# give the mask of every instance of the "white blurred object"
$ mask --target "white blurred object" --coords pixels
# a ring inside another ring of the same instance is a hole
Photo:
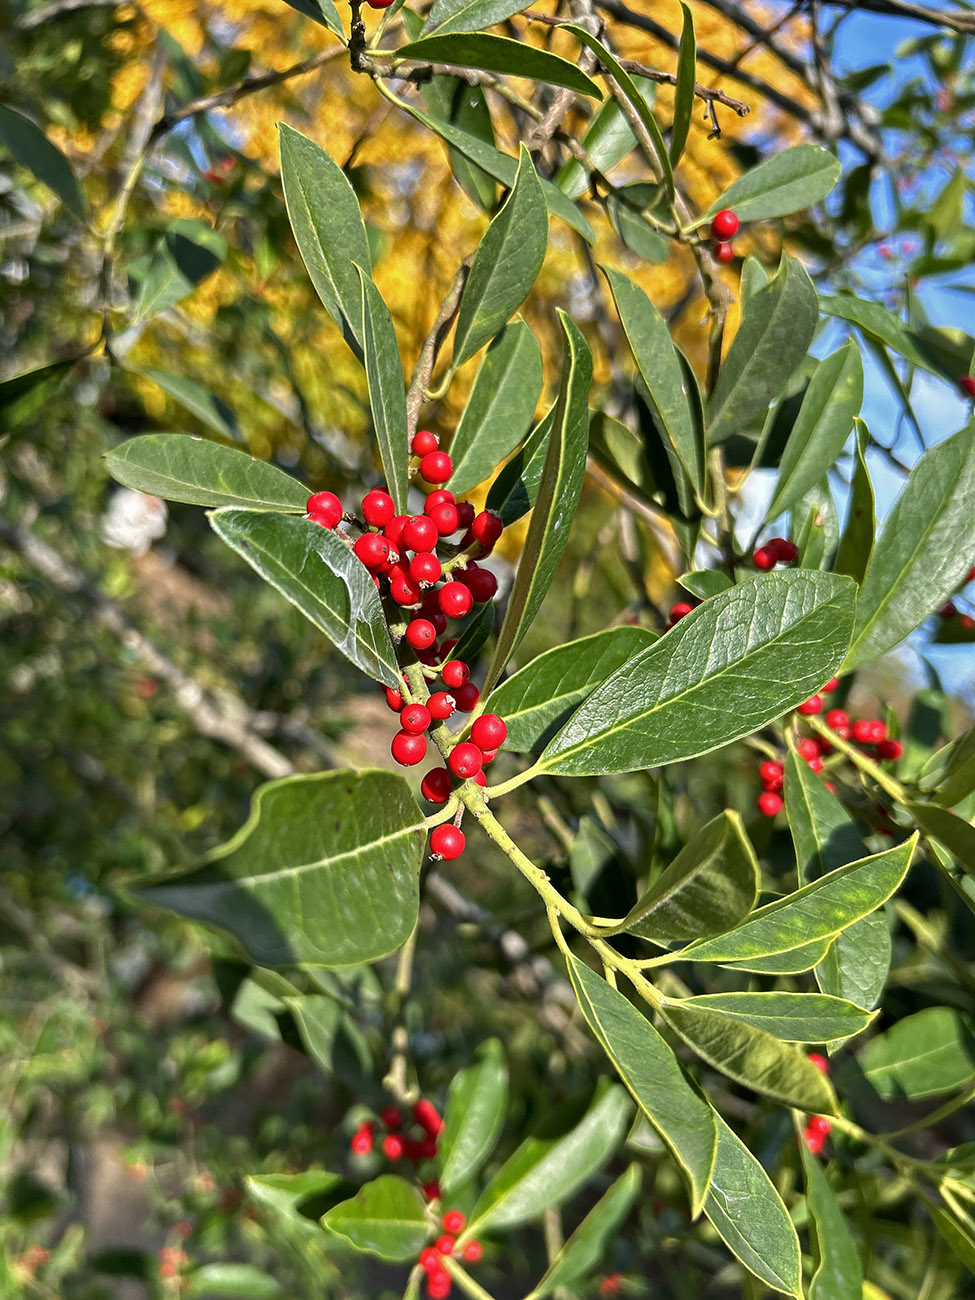
[[[122,488],[115,492],[101,521],[101,534],[105,543],[113,548],[127,549],[137,556],[144,555],[152,542],[162,537],[166,532],[167,510],[165,503],[159,498],[126,488]]]

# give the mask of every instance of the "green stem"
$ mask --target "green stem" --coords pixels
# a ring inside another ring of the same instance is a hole
[[[858,768],[867,775],[894,799],[901,803],[909,801],[910,797],[904,786],[884,772],[880,766],[839,735],[816,716],[812,716],[807,719],[812,728],[816,731]]]
[[[925,1130],[966,1106],[975,1096],[975,1083],[956,1097],[924,1117],[903,1128],[885,1133],[884,1138],[889,1140],[901,1137],[917,1131]]]
[[[506,781],[495,786],[487,787],[484,793],[486,798],[496,798],[509,792],[534,779],[539,773],[540,764],[537,763]]]
[[[444,1256],[443,1260],[448,1272],[461,1289],[474,1300],[494,1300],[490,1293],[483,1288],[450,1256]]]

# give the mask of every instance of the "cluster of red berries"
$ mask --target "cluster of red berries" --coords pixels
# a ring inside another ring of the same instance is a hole
[[[417,1164],[425,1160],[432,1160],[436,1156],[439,1136],[443,1128],[443,1120],[433,1103],[426,1099],[420,1099],[414,1105],[411,1112],[414,1125],[412,1137],[404,1131],[405,1118],[400,1108],[395,1106],[385,1107],[380,1114],[380,1122],[387,1132],[381,1143],[381,1150],[388,1160],[395,1162],[405,1158]],[[380,1125],[375,1120],[367,1120],[360,1125],[351,1139],[350,1148],[353,1154],[363,1156],[372,1152]],[[439,1185],[433,1180],[423,1184],[424,1194],[428,1200],[439,1199]]]
[[[722,209],[714,217],[710,226],[710,232],[715,241],[714,256],[719,263],[728,264],[734,260],[735,254],[731,241],[740,228],[740,223],[736,214],[731,209]]]
[[[794,543],[784,538],[776,537],[771,539],[755,550],[752,557],[752,561],[755,568],[761,571],[768,571],[776,567],[779,563],[788,565],[795,563],[798,558],[798,550]]]
[[[820,1115],[814,1115],[809,1117],[808,1123],[802,1132],[802,1138],[813,1155],[820,1155],[832,1126],[830,1118]],[[825,1075],[829,1075],[829,1064],[825,1057],[817,1053],[811,1053],[808,1057],[809,1062]]]
[[[432,1246],[425,1247],[418,1256],[418,1262],[425,1272],[427,1295],[433,1300],[444,1300],[450,1293],[453,1284],[450,1275],[443,1263],[444,1257],[453,1256],[457,1237],[466,1226],[466,1219],[461,1211],[454,1209],[446,1212],[440,1221],[444,1231]],[[483,1256],[483,1246],[477,1239],[471,1239],[461,1247],[460,1256],[466,1263],[478,1263]]]

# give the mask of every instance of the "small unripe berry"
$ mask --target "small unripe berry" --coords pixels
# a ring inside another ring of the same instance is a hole
[[[462,742],[453,749],[448,758],[448,766],[453,774],[462,779],[473,777],[482,767],[482,752],[478,746],[470,742]]]
[[[493,599],[497,592],[498,584],[497,579],[493,573],[486,569],[476,568],[472,571],[466,572],[464,576],[464,585],[468,587],[475,603],[482,604]]]
[[[396,1161],[401,1159],[404,1153],[405,1149],[404,1139],[398,1134],[389,1134],[383,1139],[382,1148],[384,1153],[389,1160]]]
[[[427,706],[433,719],[440,721],[450,718],[456,709],[456,703],[452,695],[444,691],[440,691],[432,694],[427,701]]]
[[[732,239],[738,232],[740,225],[737,215],[731,209],[722,209],[713,218],[710,228],[712,236],[719,241],[726,241]]]
[[[434,624],[429,619],[419,618],[411,621],[406,628],[405,637],[408,644],[415,649],[422,650],[429,648],[435,642],[437,634]]]
[[[714,249],[714,255],[716,260],[721,264],[729,264],[733,262],[735,258],[735,254],[732,244],[727,242],[718,242]]]
[[[470,670],[467,664],[462,661],[454,659],[445,664],[441,674],[442,679],[447,686],[452,688],[463,686],[468,680],[470,676]]]
[[[420,788],[422,796],[429,802],[440,805],[447,801],[452,789],[452,783],[449,771],[444,767],[432,769],[423,777]]]
[[[366,567],[372,569],[377,569],[386,562],[390,555],[390,544],[383,534],[377,533],[365,533],[356,540],[353,547],[354,552]]]
[[[822,710],[822,698],[817,694],[798,706],[796,711],[803,716],[813,716],[819,714]]]
[[[769,791],[765,791],[759,795],[756,802],[759,810],[765,817],[775,817],[781,810],[783,806],[783,800],[779,794]]]
[[[414,455],[421,457],[437,451],[439,444],[439,438],[430,431],[420,430],[414,436],[411,443],[411,450]]]
[[[453,462],[447,453],[439,451],[434,451],[423,456],[419,466],[420,475],[426,482],[440,484],[447,482],[453,471]]]
[[[480,1241],[473,1239],[465,1244],[462,1250],[462,1258],[469,1263],[476,1263],[480,1261],[483,1255],[483,1247]]]
[[[455,1236],[459,1235],[466,1225],[466,1218],[461,1211],[454,1209],[446,1212],[442,1218],[442,1225],[445,1231]]]
[[[442,572],[442,566],[437,556],[429,552],[418,552],[411,560],[409,566],[409,573],[412,579],[422,586],[431,586],[440,579]]]
[[[446,616],[453,619],[460,619],[466,617],[473,607],[474,602],[472,594],[466,586],[458,582],[448,581],[439,591],[439,601],[441,609]]]
[[[975,378],[971,375],[965,375],[960,378],[959,383],[962,390],[970,399],[975,399]]]
[[[488,547],[493,546],[502,534],[504,527],[501,517],[495,512],[491,510],[485,510],[476,516],[470,527],[471,532],[475,540]]]
[[[321,491],[310,496],[306,504],[306,511],[311,520],[328,529],[332,529],[339,523],[343,516],[343,509],[340,499],[333,493],[329,491]]]
[[[500,748],[507,736],[507,728],[505,723],[498,715],[485,713],[475,720],[471,728],[470,736],[472,741],[481,751],[488,750],[496,750]]]
[[[429,709],[421,703],[413,703],[405,706],[400,714],[400,721],[402,729],[413,734],[420,734],[426,731],[430,726],[432,719]]]
[[[453,825],[448,824],[435,827],[431,834],[430,845],[432,855],[438,858],[449,861],[457,859],[463,852],[466,844],[465,836],[461,830]]]
[[[413,766],[419,763],[424,759],[427,749],[427,740],[424,734],[414,734],[401,729],[393,738],[391,745],[391,754],[395,761],[403,766]]]
[[[768,571],[775,567],[777,560],[776,556],[770,548],[766,547],[760,547],[753,552],[752,560],[754,567],[761,571]]]
[[[453,689],[453,692],[458,712],[470,713],[477,706],[480,696],[479,688],[473,683],[468,681]]]
[[[436,546],[439,536],[435,523],[425,515],[419,515],[408,518],[403,528],[402,535],[403,544],[415,552],[431,552]]]
[[[366,494],[363,500],[362,507],[363,518],[371,525],[378,527],[384,527],[390,523],[395,516],[395,506],[392,498],[388,493],[380,489],[375,489]]]
[[[825,715],[825,722],[827,726],[835,730],[849,726],[849,718],[847,713],[841,709],[831,709]]]
[[[456,505],[449,502],[443,502],[427,510],[428,516],[434,524],[440,537],[447,537],[457,532],[459,528],[459,514]]]

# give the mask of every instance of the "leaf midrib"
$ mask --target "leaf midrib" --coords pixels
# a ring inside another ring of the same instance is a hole
[[[328,858],[318,859],[273,871],[245,877],[233,877],[217,882],[243,888],[253,888],[259,885],[295,877],[316,869],[331,869],[374,849],[379,849],[404,837],[409,837],[422,828],[422,821],[382,836]],[[209,868],[227,860],[226,856],[206,862],[205,866]],[[178,885],[178,881],[162,881],[160,887],[170,884]]]

